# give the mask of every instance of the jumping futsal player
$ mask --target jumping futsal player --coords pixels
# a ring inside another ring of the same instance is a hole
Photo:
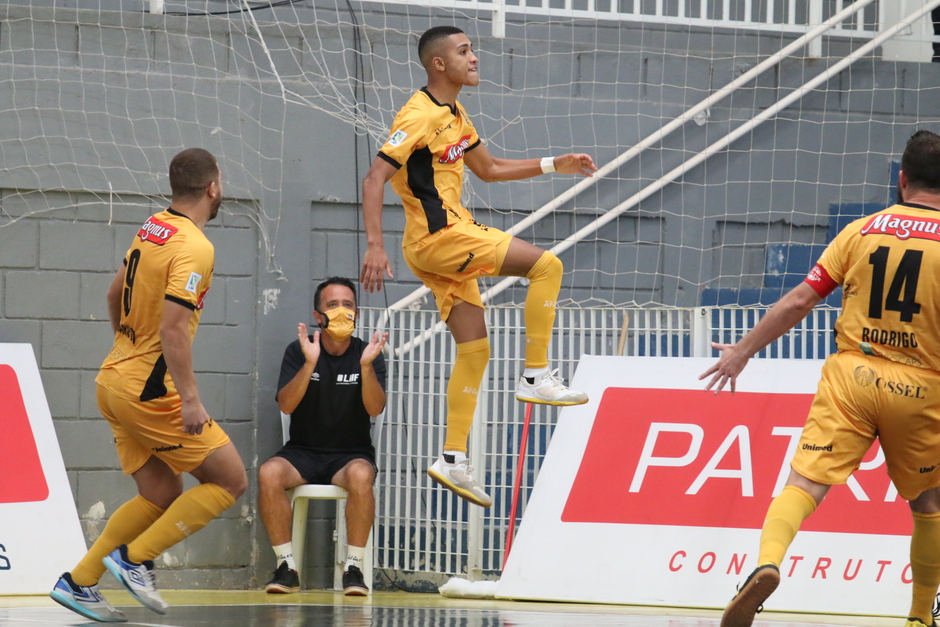
[[[487,150],[457,97],[463,87],[479,85],[478,61],[469,38],[458,28],[440,25],[423,33],[418,44],[418,56],[427,73],[427,86],[417,91],[396,116],[388,138],[363,181],[363,213],[368,245],[359,280],[368,292],[380,291],[385,277],[394,278],[383,243],[382,215],[384,187],[389,180],[404,204],[406,220],[403,244],[404,258],[416,276],[434,293],[436,304],[457,345],[457,355],[447,387],[447,432],[443,453],[427,471],[432,479],[472,503],[488,508],[493,500],[475,481],[465,453],[481,382],[490,354],[478,276],[523,276],[530,280],[525,306],[526,340],[525,368],[515,391],[519,401],[563,406],[587,403],[587,395],[567,388],[548,366],[547,354],[563,272],[562,263],[556,256],[497,229],[480,224],[460,202],[465,164],[484,182],[520,180],[549,172],[591,175],[597,168],[587,154],[570,154],[539,159],[514,160],[494,158]]]

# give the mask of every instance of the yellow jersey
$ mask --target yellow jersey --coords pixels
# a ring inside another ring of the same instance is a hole
[[[113,347],[101,366],[96,382],[123,398],[145,401],[177,394],[175,386],[167,371],[160,338],[160,327],[165,300],[170,300],[194,311],[189,322],[190,340],[195,336],[206,294],[211,286],[214,264],[214,247],[190,218],[170,208],[152,216],[143,224],[125,256],[125,279],[121,302],[120,326],[115,334]]]
[[[836,343],[839,351],[854,351],[885,358],[895,362],[940,372],[940,210],[920,205],[902,203],[855,221],[844,228],[826,249],[806,280],[823,298],[841,284],[843,288],[842,311],[836,323]]]
[[[377,155],[398,169],[390,180],[393,189],[402,199],[407,217],[402,246],[406,246],[459,220],[473,220],[472,215],[460,202],[464,170],[463,155],[478,146],[481,140],[462,106],[457,102],[454,106],[438,103],[425,87],[415,93],[400,111],[393,122],[388,140]]]

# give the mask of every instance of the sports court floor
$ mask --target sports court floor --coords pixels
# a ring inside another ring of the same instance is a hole
[[[438,595],[395,592],[378,592],[367,598],[348,598],[330,591],[313,591],[274,597],[259,591],[164,591],[163,596],[171,606],[166,615],[160,616],[140,606],[123,591],[106,590],[105,594],[113,605],[120,607],[128,616],[128,625],[147,626],[162,625],[182,627],[208,626],[243,627],[588,627],[718,627],[720,613],[713,610],[674,609],[628,606],[565,604],[458,599],[446,599]],[[47,597],[0,597],[0,626],[45,627],[71,625],[98,625],[60,607]],[[861,627],[902,627],[904,618],[806,615],[766,612],[759,615],[753,627],[807,627],[839,625]]]

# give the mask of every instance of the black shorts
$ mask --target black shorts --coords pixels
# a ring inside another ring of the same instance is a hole
[[[378,471],[374,459],[366,453],[316,453],[304,448],[286,446],[274,455],[286,459],[299,473],[308,484],[331,485],[333,476],[350,462],[356,459],[362,459],[367,461],[371,464],[377,475]]]

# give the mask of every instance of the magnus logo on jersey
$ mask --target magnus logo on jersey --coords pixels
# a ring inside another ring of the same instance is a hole
[[[899,239],[904,240],[914,237],[914,238],[940,241],[940,220],[928,218],[918,219],[913,219],[908,216],[897,217],[891,214],[880,214],[872,217],[859,232],[863,235],[876,233],[893,235]]]
[[[708,394],[700,390],[607,388],[600,402],[588,442],[562,514],[562,521],[631,524],[760,529],[771,499],[782,490],[790,470],[789,461],[796,450],[813,395],[761,393]],[[882,450],[876,444],[846,485],[834,486],[826,498],[827,504],[805,521],[800,529],[816,531],[900,535],[910,533],[911,521],[907,507],[886,475]],[[615,498],[609,498],[611,486],[621,486]]]
[[[455,163],[463,157],[465,151],[469,146],[469,141],[471,136],[468,135],[461,138],[461,140],[456,144],[450,145],[445,149],[443,154],[439,159],[439,163],[446,164],[451,164]]]
[[[138,233],[138,237],[143,241],[147,241],[162,246],[168,241],[170,237],[178,231],[178,229],[152,216],[142,225]]]

